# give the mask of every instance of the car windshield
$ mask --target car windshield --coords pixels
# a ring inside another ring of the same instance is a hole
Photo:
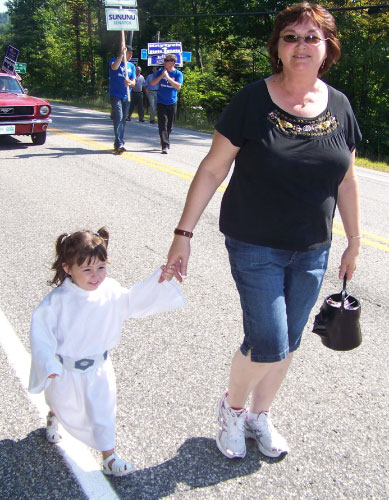
[[[5,92],[23,93],[23,90],[15,79],[10,77],[4,76],[0,76],[0,92],[4,93]]]

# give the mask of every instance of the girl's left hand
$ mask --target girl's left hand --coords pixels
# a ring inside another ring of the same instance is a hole
[[[164,280],[169,281],[174,277],[175,273],[175,265],[171,265],[167,266],[168,265],[162,265],[161,267],[162,271],[161,275],[160,282]],[[162,277],[163,279],[163,280],[161,279]]]

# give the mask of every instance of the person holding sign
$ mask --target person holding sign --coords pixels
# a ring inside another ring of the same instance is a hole
[[[130,105],[130,94],[131,88],[135,86],[135,77],[136,73],[134,64],[130,62],[133,52],[133,47],[122,43],[120,50],[117,57],[110,60],[109,67],[109,90],[115,138],[114,145],[114,154],[119,155],[126,151],[124,144],[124,133],[126,121]],[[126,61],[126,68],[124,62],[124,61]]]
[[[167,54],[164,59],[164,66],[158,70],[155,76],[151,81],[151,85],[159,85],[157,96],[157,110],[159,133],[161,142],[162,154],[167,154],[167,151],[170,147],[170,134],[172,130],[176,115],[177,105],[177,96],[178,92],[181,88],[183,81],[183,73],[174,67],[177,60],[175,54]]]

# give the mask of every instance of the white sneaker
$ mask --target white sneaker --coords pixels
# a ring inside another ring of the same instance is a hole
[[[286,454],[290,451],[286,441],[278,432],[274,427],[269,416],[269,412],[265,411],[258,415],[255,419],[246,419],[245,424],[245,434],[247,438],[250,438],[255,440],[261,453],[267,457],[276,458]]]
[[[244,425],[247,412],[245,408],[241,410],[234,410],[227,404],[227,393],[220,400],[217,407],[217,416],[220,428],[219,429],[216,436],[216,442],[219,449],[225,456],[231,459],[234,458],[244,458],[246,454],[245,434]]]

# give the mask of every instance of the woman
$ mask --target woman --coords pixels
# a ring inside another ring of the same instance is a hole
[[[339,57],[340,49],[334,18],[322,7],[304,2],[287,8],[277,16],[268,49],[272,61],[273,75],[266,79],[252,83],[240,91],[225,110],[217,124],[211,149],[202,162],[190,187],[185,206],[169,252],[167,266],[174,268],[177,278],[186,275],[192,232],[203,211],[235,160],[234,171],[222,201],[219,228],[225,235],[232,273],[239,293],[243,314],[244,341],[232,360],[228,390],[218,404],[218,418],[220,425],[216,439],[220,451],[228,458],[244,457],[246,452],[245,437],[254,438],[263,454],[270,457],[278,457],[288,452],[287,442],[274,428],[270,419],[269,410],[290,365],[293,353],[299,346],[303,329],[318,296],[327,265],[334,211],[337,203],[349,243],[341,258],[339,277],[351,279],[357,263],[361,242],[359,216],[358,188],[354,170],[355,149],[361,137],[353,112],[345,96],[319,79]],[[250,409],[244,408],[250,395]]]

